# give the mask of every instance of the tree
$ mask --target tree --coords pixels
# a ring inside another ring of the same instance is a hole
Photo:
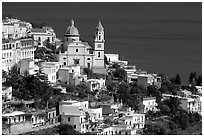
[[[165,104],[163,104],[162,106],[161,104],[160,110],[163,115],[165,115],[169,114],[170,110],[169,106]]]
[[[118,63],[114,63],[112,66],[112,68],[118,69],[119,67],[120,69],[120,65]]]
[[[109,65],[109,62],[105,54],[104,56],[104,64]]]
[[[197,80],[197,86],[202,86],[202,76],[199,76]]]
[[[111,124],[113,122],[109,119],[105,119],[104,122],[106,124]]]
[[[192,79],[197,80],[197,73],[195,72],[191,72],[189,78],[189,83],[190,83],[194,80]]]
[[[181,83],[181,79],[179,75],[180,74],[177,74],[175,80],[175,84],[176,84],[180,85]]]
[[[165,135],[169,134],[170,130],[169,131],[168,124],[166,122],[159,120],[161,121],[157,121],[156,123],[149,123],[145,124],[144,133],[146,135]]]
[[[157,89],[163,94],[165,94],[169,92],[167,86],[166,85],[162,85],[161,88]]]
[[[176,115],[173,119],[174,122],[179,125],[179,128],[180,126],[182,130],[184,130],[189,127],[189,123],[190,125],[189,121],[189,117],[187,113],[188,112],[180,111],[179,111],[178,115]]]
[[[127,74],[125,70],[122,68],[117,68],[116,71],[113,72],[113,76],[119,78],[121,80],[125,81],[126,79]]]
[[[74,130],[73,126],[66,124],[62,124],[57,127],[58,129],[58,133],[61,135],[75,135],[80,134],[78,132]]]
[[[169,114],[173,116],[175,116],[179,109],[181,103],[179,98],[175,97],[170,97],[170,99],[167,99],[163,101],[163,104],[168,106],[170,109],[169,113],[170,112]]]
[[[129,91],[131,91],[129,89],[129,85],[126,83],[124,82],[120,84],[118,88],[117,95],[118,95],[118,99],[123,102],[123,103],[127,101],[126,99],[127,99]]]
[[[147,92],[148,96],[156,96],[157,92],[158,92],[156,86],[155,85],[151,85],[147,87]]]

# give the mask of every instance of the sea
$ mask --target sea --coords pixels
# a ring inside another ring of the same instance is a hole
[[[11,15],[15,18],[34,23],[45,23],[54,29],[58,38],[63,40],[63,36],[67,28],[67,27],[71,25],[70,19],[75,21],[75,26],[79,31],[81,41],[87,41],[93,44],[93,39],[95,28],[100,20],[105,30],[105,53],[119,54],[120,59],[127,60],[130,65],[134,65],[138,68],[148,71],[150,73],[164,74],[171,78],[176,76],[177,72],[180,76],[183,84],[187,84],[190,72],[197,72],[198,75],[202,75],[202,2],[196,2],[135,2],[75,2],[37,2],[39,3],[29,2],[26,3],[22,2],[2,2],[2,14]]]

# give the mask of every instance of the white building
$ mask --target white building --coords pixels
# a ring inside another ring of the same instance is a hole
[[[6,87],[2,86],[2,101],[7,101],[12,99],[12,87]]]
[[[127,75],[129,75],[136,72],[136,67],[131,65],[125,65],[127,66],[123,66],[124,70],[126,71]]]
[[[157,110],[156,105],[157,107],[156,98],[157,97],[147,97],[149,98],[144,98],[143,101],[144,109],[144,113],[148,112],[149,111],[156,111]]]
[[[80,70],[80,66],[78,65],[74,65],[76,66],[63,67],[58,70],[58,78],[59,80],[68,84],[74,84],[75,86],[75,79],[77,79],[81,72]]]
[[[22,75],[27,71],[29,75],[33,75],[37,73],[38,71],[39,73],[39,67],[38,66],[34,64],[34,60],[29,58],[28,59],[24,59],[20,60],[19,64],[20,68],[20,74],[22,74]]]
[[[26,37],[28,32],[31,30],[32,26],[30,23],[22,21],[15,19],[8,19],[8,18],[5,20],[3,20],[2,25],[2,39],[18,39],[24,37]]]
[[[36,49],[34,41],[30,38],[24,38],[26,39],[9,40],[2,40],[2,68],[5,72],[6,71],[10,70],[12,66],[16,63],[17,63],[22,59],[28,59],[26,58],[34,59],[34,52]]]
[[[145,114],[141,114],[133,113],[134,114],[127,115],[121,118],[114,119],[120,122],[118,123],[120,124],[111,125],[113,126],[102,125],[98,127],[97,126],[98,131],[97,135],[134,135],[138,134],[137,131],[144,128],[145,122]]]
[[[80,41],[79,33],[78,29],[74,26],[74,22],[72,19],[71,24],[72,25],[68,27],[64,36],[64,38],[65,42],[60,46],[59,51],[60,51],[59,56],[59,61],[61,66],[80,65],[83,70],[83,68],[104,69],[104,45],[105,41],[104,36],[104,29],[101,23],[98,24],[95,31],[95,38],[93,47],[88,44],[90,43]]]
[[[41,47],[46,46],[47,43],[54,43],[56,38],[56,35],[54,31],[51,27],[44,27],[42,28],[35,28],[31,29],[31,32],[29,33],[33,38],[34,40],[38,42],[38,46]]]
[[[87,83],[90,90],[90,91],[99,90],[105,89],[105,80],[103,79],[89,79],[85,82]]]
[[[106,56],[108,61],[111,62],[118,62],[119,58],[119,55],[117,54],[105,54],[105,56]]]
[[[192,97],[190,98],[183,98],[182,97],[181,102],[180,106],[184,109],[188,111],[186,112],[198,112],[201,116],[202,114],[202,97],[201,97],[197,95],[192,95]]]
[[[56,76],[58,69],[59,71],[59,63],[57,62],[43,62],[42,64],[41,62],[41,67],[40,68],[43,74],[44,73],[47,75],[48,79],[49,82],[52,83],[56,83],[57,79],[57,74]]]
[[[90,116],[90,120],[93,122],[97,122],[103,120],[102,113],[102,108],[89,108],[88,112]]]
[[[61,101],[59,105],[59,112],[61,116],[61,123],[64,124],[68,124],[73,126],[75,130],[81,133],[85,133],[87,131],[86,126],[87,121],[86,118],[86,113],[84,113],[88,111],[88,101],[85,101],[79,102],[75,100],[70,100],[66,101]]]

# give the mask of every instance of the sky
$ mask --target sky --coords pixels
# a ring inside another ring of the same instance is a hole
[[[191,3],[183,2],[170,3],[166,2],[160,3],[153,3],[147,2],[143,3],[139,2],[125,2],[103,3],[99,2],[89,3],[91,2],[85,3],[80,2],[76,3],[52,3],[40,3],[42,2],[34,3],[2,3],[2,14],[9,14],[22,20],[35,23],[46,23],[54,29],[58,38],[62,39],[67,27],[71,25],[70,19],[75,20],[75,26],[79,31],[81,40],[93,43],[93,37],[95,28],[100,20],[105,30],[105,53],[117,53],[122,58],[129,61],[129,64],[136,65],[136,67],[149,72],[159,73],[157,74],[163,73],[170,77],[174,77],[178,72],[180,75],[183,83],[187,83],[190,72],[196,72],[201,75],[202,73],[202,3],[200,2]]]

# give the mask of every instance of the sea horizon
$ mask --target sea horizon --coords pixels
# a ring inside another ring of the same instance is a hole
[[[76,27],[79,31],[81,40],[88,41],[93,44],[94,29],[100,20],[105,30],[105,53],[107,54],[111,53],[119,54],[120,58],[128,61],[130,65],[134,65],[138,68],[145,70],[151,73],[165,74],[169,77],[175,77],[177,73],[181,76],[182,83],[187,84],[191,72],[197,72],[198,75],[202,75],[202,3],[163,3],[143,3],[139,2],[129,3],[81,3],[29,3],[10,3],[2,2],[2,14],[9,14],[21,20],[33,23],[45,23],[56,31],[57,37],[63,40],[63,36],[68,26],[70,26],[70,20],[73,19]]]

